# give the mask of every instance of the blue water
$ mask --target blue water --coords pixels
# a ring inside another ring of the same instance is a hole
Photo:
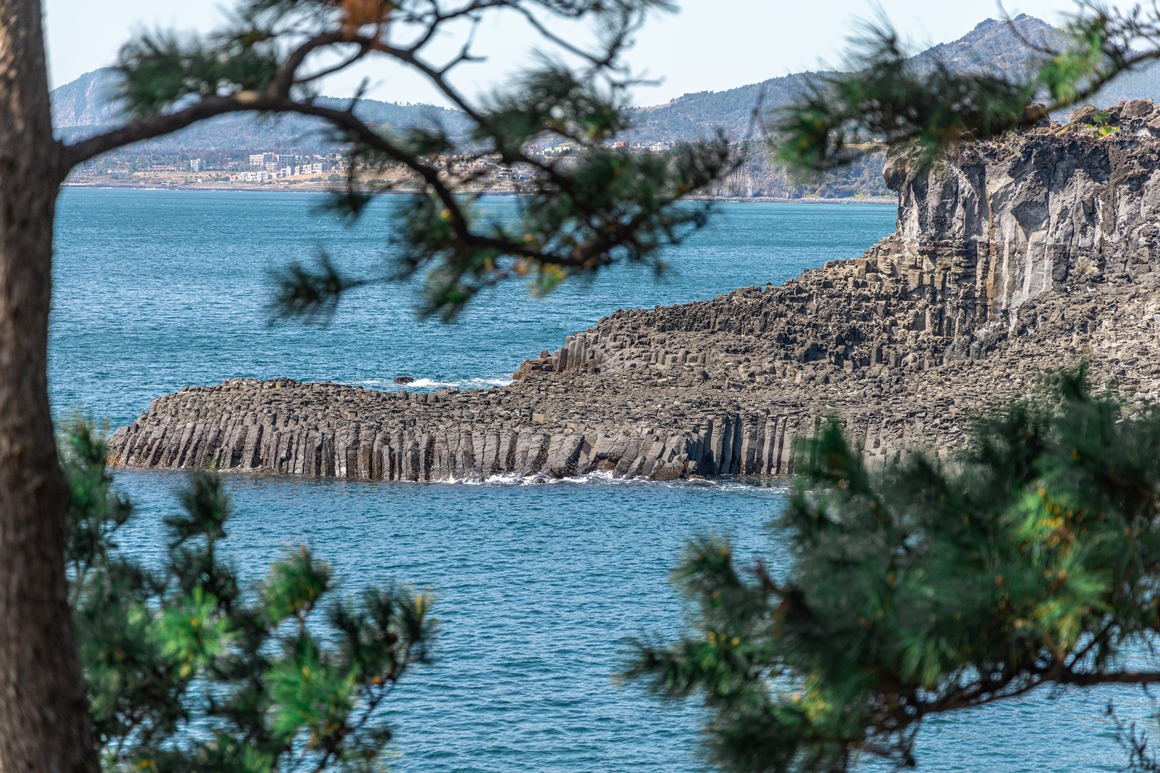
[[[334,563],[347,589],[396,577],[435,591],[441,626],[435,664],[410,674],[391,706],[399,773],[470,771],[698,771],[698,708],[693,704],[664,704],[612,678],[626,663],[630,637],[677,635],[682,609],[667,580],[686,538],[708,531],[732,535],[740,555],[785,561],[775,537],[763,529],[784,501],[783,488],[726,482],[711,487],[595,481],[542,486],[399,484],[236,476],[227,483],[235,504],[230,543],[243,575],[256,580],[283,549],[306,542]],[[389,198],[352,230],[315,211],[320,198],[303,194],[69,189],[59,207],[50,363],[51,398],[59,416],[78,407],[117,425],[130,421],[156,396],[188,384],[216,383],[226,378],[287,376],[388,388],[396,375],[469,388],[504,382],[521,361],[619,308],[686,302],[751,284],[777,283],[828,260],[854,256],[893,229],[894,208],[874,205],[722,204],[711,224],[665,257],[673,269],[660,280],[640,267],[618,267],[588,286],[568,286],[542,302],[514,284],[489,293],[452,326],[416,320],[416,286],[389,285],[351,296],[327,328],[266,324],[270,270],[326,252],[354,273],[381,271],[389,258]],[[930,723],[919,739],[920,769],[946,771],[1113,770],[1123,759],[1102,709],[1113,694],[1129,717],[1144,717],[1150,706],[1130,693],[1075,694],[1056,701],[1043,695]],[[138,505],[138,518],[124,543],[141,556],[157,558],[165,548],[159,520],[175,508],[179,473],[121,472],[119,482]]]
[[[389,211],[398,199],[383,199],[354,230],[316,212],[322,195],[249,192],[197,192],[71,189],[65,191],[59,204],[54,326],[51,353],[52,397],[57,408],[82,405],[121,425],[142,412],[154,397],[188,384],[217,383],[229,377],[287,377],[386,387],[400,374],[437,383],[483,386],[509,378],[522,360],[561,346],[567,334],[587,328],[615,309],[687,302],[751,284],[778,283],[827,260],[853,256],[893,229],[895,208],[881,205],[721,205],[715,227],[696,234],[667,258],[672,268],[659,282],[644,266],[624,266],[588,286],[567,286],[546,300],[531,300],[522,284],[511,283],[481,297],[454,325],[416,321],[419,293],[415,285],[396,284],[362,290],[345,301],[329,327],[268,326],[269,273],[294,261],[311,262],[323,249],[353,275],[376,275],[389,270]]]

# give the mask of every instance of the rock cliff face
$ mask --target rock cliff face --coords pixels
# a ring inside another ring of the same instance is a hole
[[[1068,125],[1049,124],[994,142],[972,144],[925,170],[899,155],[888,160],[883,176],[899,196],[898,231],[854,260],[833,262],[779,286],[744,288],[705,302],[617,313],[520,367],[515,384],[482,392],[384,393],[330,384],[230,381],[215,387],[192,387],[157,399],[148,412],[110,439],[115,462],[136,467],[262,469],[292,474],[407,480],[478,478],[501,474],[560,477],[595,471],[660,479],[728,474],[785,474],[793,471],[793,438],[811,432],[826,415],[838,414],[870,453],[884,457],[916,443],[947,451],[963,442],[964,416],[1030,387],[1039,373],[1089,357],[1097,379],[1113,378],[1143,397],[1155,398],[1160,387],[1160,243],[1160,112],[1137,100],[1098,114],[1090,110]]]

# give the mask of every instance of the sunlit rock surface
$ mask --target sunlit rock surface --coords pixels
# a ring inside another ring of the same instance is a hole
[[[288,474],[398,480],[480,479],[498,475],[565,477],[593,472],[666,479],[733,474],[776,475],[794,471],[794,438],[811,433],[828,415],[838,415],[870,454],[882,460],[916,444],[945,453],[963,444],[968,416],[1031,389],[1041,373],[1089,359],[1097,382],[1113,380],[1141,398],[1157,398],[1160,385],[1160,174],[1160,114],[1148,100],[1118,104],[1105,114],[1079,110],[1076,122],[1037,127],[999,141],[966,145],[927,169],[896,155],[886,163],[885,180],[899,195],[898,231],[855,259],[830,263],[779,286],[743,288],[709,301],[617,313],[521,366],[512,385],[484,391],[405,394],[327,384],[234,380],[212,387],[191,387],[157,399],[146,414],[114,433],[110,446],[115,463],[136,467],[264,470]]]

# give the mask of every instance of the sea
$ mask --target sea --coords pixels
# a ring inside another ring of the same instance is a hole
[[[236,474],[226,476],[234,511],[226,548],[245,580],[258,581],[277,558],[304,545],[333,563],[341,594],[369,584],[406,583],[433,593],[439,626],[433,661],[407,674],[387,708],[394,733],[388,764],[397,773],[611,772],[672,773],[707,770],[701,751],[703,710],[696,700],[668,703],[617,677],[630,661],[634,641],[668,642],[682,633],[688,612],[670,581],[687,541],[705,533],[729,538],[741,563],[787,567],[790,556],[770,523],[784,505],[790,481],[725,479],[704,485],[613,480],[596,475],[541,486],[500,479],[475,485],[366,482]],[[736,288],[781,282],[830,260],[854,257],[894,230],[896,208],[882,204],[718,203],[706,227],[664,251],[664,272],[642,265],[619,265],[588,280],[570,280],[549,297],[535,299],[519,281],[490,289],[450,324],[420,317],[422,280],[392,280],[350,294],[326,325],[276,321],[269,310],[274,273],[295,261],[308,264],[325,255],[353,276],[394,276],[396,198],[381,198],[353,225],[328,212],[324,194],[254,192],[67,188],[59,199],[50,339],[50,396],[58,420],[80,412],[115,427],[132,421],[159,395],[193,384],[212,384],[237,377],[331,381],[393,391],[397,375],[416,379],[407,389],[483,389],[508,383],[521,362],[617,310],[704,300]],[[1155,728],[1153,700],[1136,691],[1049,692],[932,720],[920,732],[915,750],[920,770],[985,772],[1118,770],[1127,759],[1105,708],[1114,699],[1120,719]],[[136,516],[120,539],[124,549],[148,561],[159,561],[166,547],[161,519],[176,510],[183,472],[118,471],[117,484],[136,504]],[[496,198],[482,203],[490,217],[511,218],[520,200]]]

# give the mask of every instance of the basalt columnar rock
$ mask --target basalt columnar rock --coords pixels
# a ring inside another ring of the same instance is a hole
[[[192,387],[158,398],[138,420],[114,433],[109,446],[115,463],[136,467],[266,470],[290,474],[398,480],[466,479],[501,475],[563,477],[597,471],[662,479],[729,474],[792,473],[794,438],[810,433],[828,415],[838,415],[870,453],[881,459],[918,444],[946,452],[963,443],[967,416],[1032,387],[1039,374],[1088,358],[1095,379],[1116,381],[1142,398],[1157,399],[1160,389],[1160,111],[1144,100],[1102,111],[1080,111],[1073,123],[1044,125],[992,142],[969,144],[927,169],[898,154],[886,162],[885,180],[899,195],[898,231],[854,260],[832,262],[779,286],[750,287],[698,303],[616,313],[521,366],[512,385],[474,392],[387,393],[333,384],[235,380],[211,387]]]

